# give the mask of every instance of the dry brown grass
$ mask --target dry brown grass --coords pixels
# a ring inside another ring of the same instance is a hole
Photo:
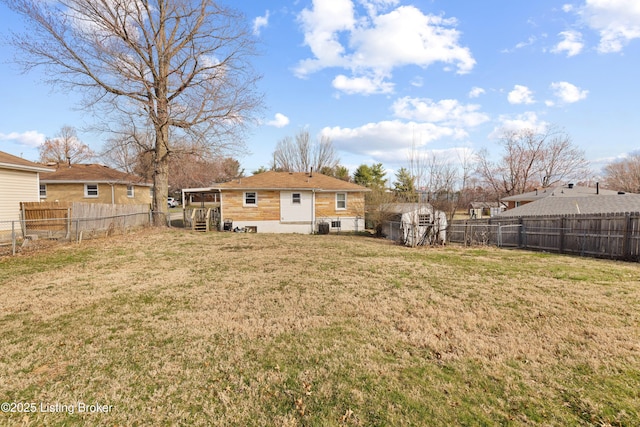
[[[114,405],[109,414],[25,413],[0,414],[0,423],[46,424],[153,425],[179,424],[220,425],[640,425],[640,266],[631,264],[489,248],[405,248],[371,238],[352,236],[311,236],[219,233],[197,234],[173,230],[151,231],[115,238],[72,244],[38,254],[0,259],[0,346],[0,401],[72,404],[76,401]]]

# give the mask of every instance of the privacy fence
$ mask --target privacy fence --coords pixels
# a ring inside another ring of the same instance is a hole
[[[0,243],[5,249],[10,246],[11,253],[15,254],[18,246],[25,242],[43,239],[56,240],[76,240],[89,239],[97,236],[114,234],[149,225],[152,219],[149,205],[115,205],[107,204],[48,202],[22,202],[20,206],[20,221],[0,221]]]
[[[539,217],[501,218],[496,217],[485,220],[456,220],[451,223],[448,230],[448,240],[455,243],[472,244],[488,244],[503,247],[510,247],[622,260],[640,261],[640,212],[631,213],[598,215],[543,216]]]

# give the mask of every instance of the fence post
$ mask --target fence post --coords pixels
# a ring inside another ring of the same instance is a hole
[[[12,221],[12,255],[15,255],[16,253],[16,244],[15,225],[15,221]]]
[[[560,217],[560,221],[559,240],[559,253],[563,254],[564,250],[564,246],[565,230],[565,219],[564,217]]]
[[[630,258],[630,241],[632,225],[631,222],[631,217],[630,213],[625,213],[625,219],[623,231],[623,248],[622,255],[625,260]]]
[[[518,247],[522,248],[525,247],[523,243],[524,239],[524,222],[522,217],[519,217],[518,222],[519,226],[518,235]]]

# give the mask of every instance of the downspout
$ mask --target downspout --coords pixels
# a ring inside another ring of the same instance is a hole
[[[222,191],[219,191],[218,195],[219,195],[220,218],[219,231],[224,231],[224,219],[223,210],[222,195]]]
[[[109,184],[111,187],[111,204],[114,205],[115,203],[115,192],[114,188],[115,184],[109,183]]]
[[[311,218],[311,224],[312,228],[311,230],[311,234],[314,234],[316,227],[315,208],[315,195],[316,191],[312,188],[311,212],[312,217]]]

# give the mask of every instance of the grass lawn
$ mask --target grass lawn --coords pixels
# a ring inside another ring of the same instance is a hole
[[[216,233],[200,234],[174,229],[152,230],[47,249],[39,253],[0,258],[0,402],[12,402],[16,412],[0,413],[0,425],[252,425],[256,426],[527,425],[640,425],[640,265],[494,248],[406,248],[368,237]],[[37,411],[26,413],[24,403],[35,403]]]

